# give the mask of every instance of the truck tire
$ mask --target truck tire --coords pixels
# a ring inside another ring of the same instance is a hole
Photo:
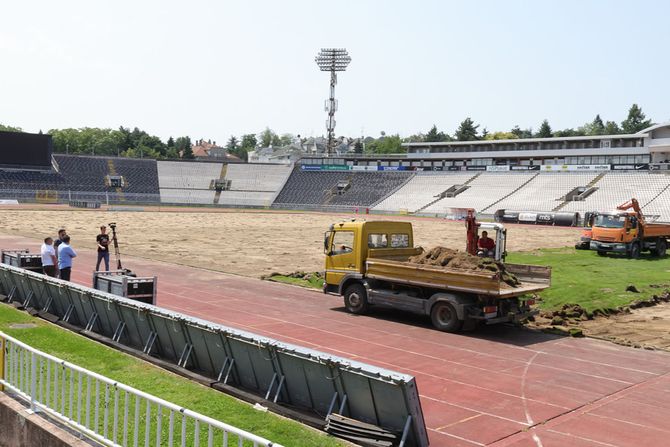
[[[606,256],[607,254],[607,252],[602,250],[598,250],[597,253],[600,256]]]
[[[658,257],[665,257],[666,255],[667,247],[667,243],[665,239],[660,239],[657,243],[655,248],[654,255]]]
[[[344,303],[348,312],[355,314],[365,314],[368,309],[367,293],[365,287],[359,283],[351,284],[345,289],[344,298]]]
[[[638,259],[640,255],[640,244],[638,243],[633,243],[628,254],[628,257],[632,259]]]
[[[455,308],[451,303],[444,301],[439,301],[434,304],[431,310],[431,319],[434,327],[441,331],[455,333],[460,331],[463,325],[463,321],[459,319]]]

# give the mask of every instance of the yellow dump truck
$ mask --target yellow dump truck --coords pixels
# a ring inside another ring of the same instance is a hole
[[[489,324],[522,321],[537,312],[530,308],[534,301],[528,294],[550,287],[551,271],[549,267],[511,264],[505,264],[507,272],[514,274],[521,282],[514,288],[503,281],[499,273],[445,268],[407,262],[409,257],[421,253],[422,249],[414,246],[412,225],[408,222],[380,221],[354,221],[334,223],[324,235],[324,250],[326,255],[324,293],[341,294],[347,311],[357,314],[367,313],[370,306],[390,307],[413,313],[430,316],[433,324],[439,331],[458,332],[465,326],[469,328],[479,323]]]

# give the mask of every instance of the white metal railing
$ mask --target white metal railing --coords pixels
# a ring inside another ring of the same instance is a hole
[[[206,445],[270,447],[282,447],[276,443],[143,392],[35,349],[16,339],[0,332],[0,389],[7,388],[30,402],[31,410],[45,412],[85,435],[105,445],[111,446],[166,445],[195,446]]]

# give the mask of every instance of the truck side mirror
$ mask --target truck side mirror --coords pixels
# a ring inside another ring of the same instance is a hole
[[[331,232],[329,231],[328,231],[324,233],[324,253],[329,256],[333,253],[329,251],[329,244]]]

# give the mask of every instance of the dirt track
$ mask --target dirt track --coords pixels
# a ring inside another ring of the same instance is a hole
[[[621,344],[644,348],[657,348],[670,350],[670,303],[663,303],[658,305],[633,310],[629,313],[621,314],[605,318],[598,318],[580,323],[586,335],[602,338]]]
[[[263,212],[134,212],[82,211],[61,208],[55,211],[0,209],[0,233],[42,238],[54,234],[60,226],[66,228],[72,238],[73,247],[95,248],[95,238],[100,224],[117,221],[122,253],[255,277],[273,272],[318,271],[323,268],[323,234],[331,223],[357,216],[341,214],[314,214]],[[575,229],[547,227],[517,226],[508,226],[508,250],[515,251],[551,247],[560,247],[573,244],[579,233]],[[465,231],[463,223],[423,218],[408,218],[414,222],[415,243],[427,247],[438,245],[460,249],[465,246]],[[407,216],[394,219],[407,220]]]

